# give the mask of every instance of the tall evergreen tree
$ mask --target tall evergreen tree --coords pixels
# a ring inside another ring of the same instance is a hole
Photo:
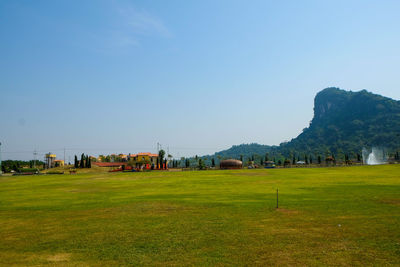
[[[84,168],[85,166],[85,155],[82,153],[81,155],[80,168]]]
[[[215,167],[215,160],[213,157],[211,160],[211,166],[214,167]]]
[[[269,161],[269,154],[267,152],[265,155],[265,161]]]
[[[321,157],[322,156],[318,155],[318,164],[321,164],[322,162]]]
[[[163,169],[163,160],[165,155],[165,151],[161,149],[159,152],[159,157],[160,169]]]
[[[199,169],[202,170],[205,168],[204,162],[201,157],[199,160]]]

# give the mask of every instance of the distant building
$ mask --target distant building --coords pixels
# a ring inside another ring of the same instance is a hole
[[[162,169],[166,168],[165,163],[166,162],[160,163],[158,154],[153,154],[149,152],[141,152],[143,153],[131,154],[121,154],[115,155],[117,154],[112,154],[109,156],[100,156],[97,158],[97,162],[93,162],[94,165],[101,167],[122,167],[126,168],[128,166],[132,167],[136,169]]]
[[[158,162],[158,154],[154,154],[147,152],[141,152],[143,153],[134,154],[130,154],[128,160],[130,164],[134,167],[138,168],[153,169],[158,169],[162,163]]]
[[[275,168],[275,162],[273,161],[266,161],[264,165],[265,168]]]
[[[128,155],[124,154],[119,154],[118,156],[119,160],[122,160],[120,161],[124,162],[128,161]]]
[[[64,160],[54,160],[54,167],[63,167],[65,165]]]
[[[56,155],[49,152],[49,153],[45,155],[45,168],[54,168],[55,166]]]
[[[220,169],[241,169],[242,167],[242,161],[233,159],[229,159],[225,160],[222,160],[220,163]]]
[[[93,162],[92,164],[99,167],[118,167],[118,168],[123,166],[127,166],[129,164],[126,162]]]

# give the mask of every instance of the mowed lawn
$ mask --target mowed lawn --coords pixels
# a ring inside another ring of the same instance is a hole
[[[50,175],[23,177],[0,177],[0,265],[55,265],[59,266],[84,265],[110,265],[163,266],[167,265],[226,266],[231,265],[246,266],[291,265],[400,265],[400,165],[334,168],[274,169],[251,170],[129,173],[94,173],[71,175]],[[276,191],[279,187],[280,208],[276,210]]]

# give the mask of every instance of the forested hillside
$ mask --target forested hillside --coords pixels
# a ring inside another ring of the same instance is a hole
[[[342,90],[338,88],[326,88],[317,94],[314,101],[314,116],[308,128],[305,128],[300,135],[288,142],[282,143],[278,146],[271,146],[255,144],[247,144],[237,145],[227,150],[215,153],[220,158],[238,158],[242,155],[244,159],[257,155],[263,156],[267,153],[272,157],[287,158],[295,156],[302,157],[309,155],[316,157],[319,155],[323,156],[332,155],[342,157],[347,154],[354,159],[360,153],[363,148],[380,147],[384,149],[389,153],[394,153],[400,149],[400,102],[392,99],[371,93],[365,90],[354,92]]]

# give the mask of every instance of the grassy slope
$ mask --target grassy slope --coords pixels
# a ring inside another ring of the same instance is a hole
[[[93,173],[73,175],[52,175],[32,177],[0,177],[0,265],[76,265],[125,265],[129,264],[140,265],[269,265],[379,265],[400,264],[400,165],[339,168],[217,171],[130,173]],[[280,209],[275,210],[277,186],[280,192]]]

